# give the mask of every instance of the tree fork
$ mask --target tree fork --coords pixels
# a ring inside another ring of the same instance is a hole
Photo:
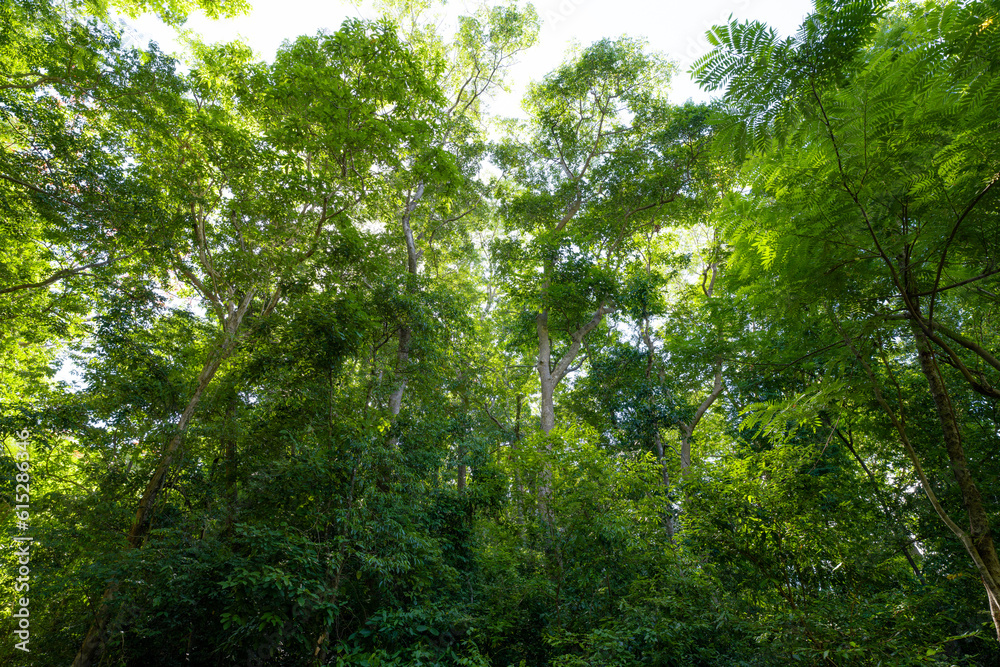
[[[690,424],[681,423],[681,453],[680,457],[682,473],[686,476],[691,465],[691,455],[690,451],[691,439],[696,428],[704,415],[723,391],[722,372],[722,357],[718,354],[714,361],[714,379],[712,391],[699,406]]]
[[[929,341],[921,328],[915,323],[912,327],[921,369],[928,382],[937,413],[953,474],[959,486],[969,522],[969,537],[973,548],[981,561],[984,572],[980,573],[989,599],[991,615],[999,641],[1000,639],[1000,589],[1000,560],[997,556],[988,516],[983,504],[981,495],[969,469],[954,408],[938,364]]]
[[[1000,639],[1000,619],[995,612],[1000,607],[997,603],[1000,598],[1000,588],[996,577],[981,555],[972,536],[955,523],[938,499],[929,480],[924,471],[918,456],[909,439],[905,425],[901,420],[902,410],[902,399],[900,399],[900,417],[893,411],[882,393],[871,366],[853,344],[852,340],[843,330],[838,319],[833,315],[832,319],[837,329],[854,355],[865,371],[877,401],[896,430],[905,451],[913,466],[914,470],[929,501],[941,520],[960,541],[972,559],[981,578],[990,601],[991,614],[998,637]],[[926,350],[930,349],[925,339]],[[995,549],[992,557],[996,559]],[[932,365],[937,368],[936,361]],[[922,332],[916,331],[916,336]]]
[[[198,377],[198,384],[178,422],[176,432],[165,449],[158,465],[146,486],[127,538],[128,548],[140,548],[149,530],[149,516],[173,462],[174,454],[180,449],[186,429],[205,390],[211,382],[222,363],[236,347],[237,339],[236,335],[256,290],[252,288],[243,297],[238,306],[224,322],[224,339],[221,345],[211,353]],[[105,590],[96,615],[73,662],[71,667],[91,667],[101,650],[110,620],[111,603],[118,591],[119,583],[113,580]],[[279,292],[277,290],[262,311],[262,316],[269,314],[276,304]]]
[[[416,280],[418,273],[418,264],[421,253],[417,251],[410,221],[412,215],[423,195],[425,187],[421,182],[412,197],[408,195],[405,210],[401,220],[407,252],[407,291],[412,295],[416,294]],[[389,406],[390,412],[393,418],[397,417],[401,409],[403,396],[407,382],[406,369],[408,363],[412,340],[412,329],[408,324],[404,324],[400,327],[398,336],[397,361],[395,374],[397,385],[390,397]]]

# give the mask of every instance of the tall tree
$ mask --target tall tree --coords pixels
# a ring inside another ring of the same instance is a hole
[[[284,48],[270,67],[249,63],[246,50],[238,46],[198,47],[201,65],[191,72],[191,97],[170,109],[177,127],[172,135],[153,137],[140,158],[156,166],[175,211],[174,220],[190,233],[172,240],[169,253],[177,276],[198,293],[218,324],[218,337],[206,355],[203,368],[140,499],[127,539],[132,548],[140,548],[148,534],[150,514],[183,444],[184,435],[201,398],[222,365],[244,337],[246,316],[253,310],[258,318],[266,318],[280,301],[282,284],[296,280],[333,229],[351,227],[347,212],[364,198],[375,172],[398,161],[400,153],[422,141],[421,123],[425,107],[439,101],[437,89],[398,40],[392,24],[352,21],[335,34],[301,38]],[[96,618],[73,664],[91,665],[106,634],[117,583],[105,590]]]
[[[455,34],[441,36],[435,23],[440,17],[431,2],[404,0],[380,5],[398,24],[402,39],[434,70],[447,102],[433,120],[433,134],[424,147],[401,157],[399,168],[385,177],[382,197],[372,199],[371,215],[387,221],[389,229],[398,229],[405,249],[405,294],[400,298],[410,312],[401,313],[388,409],[393,418],[399,415],[406,387],[412,374],[411,354],[420,342],[414,340],[414,312],[419,306],[420,292],[433,283],[442,281],[441,267],[462,266],[464,271],[447,271],[443,282],[454,282],[461,273],[475,273],[471,268],[477,260],[469,231],[487,219],[485,187],[478,179],[486,148],[487,118],[485,107],[491,97],[505,88],[507,74],[516,57],[535,42],[539,22],[532,6],[482,6],[470,15],[459,16]]]
[[[498,191],[508,236],[494,243],[494,252],[505,268],[506,287],[520,322],[526,340],[532,339],[541,394],[540,427],[547,434],[555,424],[555,389],[578,364],[587,337],[620,305],[621,275],[635,256],[634,242],[641,231],[660,229],[672,213],[675,217],[692,203],[700,164],[705,148],[705,111],[695,106],[671,108],[665,97],[670,68],[659,56],[647,54],[639,41],[623,38],[616,41],[603,40],[571,56],[564,65],[530,88],[524,103],[530,120],[510,123],[509,135],[496,150],[496,162],[505,172]]]
[[[990,508],[980,488],[990,480],[977,476],[966,449],[969,432],[962,405],[999,399],[994,329],[996,295],[988,288],[996,279],[998,158],[987,148],[1000,131],[992,92],[1000,85],[996,66],[1000,45],[995,4],[978,2],[889,10],[882,2],[819,2],[794,38],[779,40],[774,31],[759,23],[734,23],[714,29],[715,49],[696,65],[697,77],[706,88],[726,87],[725,99],[735,120],[734,133],[752,152],[744,170],[753,192],[750,223],[741,227],[736,238],[744,253],[743,275],[774,275],[812,296],[831,322],[829,331],[854,353],[937,514],[968,552],[985,587],[998,637],[1000,633],[1000,565],[991,531]],[[875,367],[880,357],[862,342],[899,335],[898,322],[905,322],[912,353],[924,378],[938,418],[940,443],[960,493],[969,528],[961,528],[938,498],[907,421],[907,400],[890,375],[882,376]]]

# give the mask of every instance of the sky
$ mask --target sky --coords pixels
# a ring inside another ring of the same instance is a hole
[[[760,20],[772,26],[782,35],[792,35],[812,7],[812,0],[666,0],[659,2],[647,0],[535,0],[534,5],[543,23],[537,44],[522,54],[511,72],[512,91],[498,96],[489,106],[492,113],[502,116],[519,116],[521,98],[528,82],[538,80],[561,63],[567,49],[575,42],[585,46],[602,38],[626,35],[646,38],[652,50],[666,54],[679,68],[670,92],[671,100],[677,104],[688,100],[707,101],[711,96],[700,90],[687,73],[692,63],[710,49],[704,34],[715,24],[724,23],[730,18]],[[227,41],[241,37],[265,60],[270,60],[283,41],[324,29],[333,32],[347,17],[376,18],[378,14],[370,8],[336,0],[249,0],[255,9],[248,15],[230,20],[212,21],[199,16],[193,17],[186,26],[208,41]],[[142,38],[157,41],[166,52],[179,48],[171,41],[172,31],[147,15],[131,23]],[[475,4],[464,0],[451,0],[447,10],[454,15],[473,12]]]

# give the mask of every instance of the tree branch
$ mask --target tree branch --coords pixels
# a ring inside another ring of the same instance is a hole
[[[587,334],[599,325],[605,314],[614,311],[617,307],[603,303],[598,309],[590,320],[571,335],[572,342],[569,348],[560,359],[552,373],[553,378],[557,384],[564,378],[569,369],[570,365],[578,354],[584,338]]]
[[[138,253],[133,252],[122,257],[111,257],[105,260],[74,268],[61,270],[53,274],[48,278],[36,283],[28,283],[0,289],[0,294],[5,294],[23,290],[45,287],[68,277],[82,273],[90,269],[106,266],[122,259],[126,259]]]

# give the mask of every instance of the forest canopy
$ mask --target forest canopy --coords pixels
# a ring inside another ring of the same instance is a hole
[[[685,72],[640,39],[623,35],[571,49],[558,67],[526,88],[522,118],[495,118],[488,105],[538,38],[541,18],[531,4],[485,4],[448,26],[434,21],[431,0],[381,0],[378,17],[287,40],[269,63],[241,42],[209,44],[189,35],[184,62],[126,39],[117,16],[153,12],[176,27],[195,9],[215,19],[248,11],[244,1],[8,0],[0,3],[0,496],[7,542],[0,574],[3,664],[377,666],[996,665],[1000,659],[1000,561],[991,528],[1000,522],[1000,1],[818,0],[796,33],[785,36],[762,22],[732,20],[709,31],[711,50]],[[670,79],[690,75],[716,98],[708,104],[670,102]]]

